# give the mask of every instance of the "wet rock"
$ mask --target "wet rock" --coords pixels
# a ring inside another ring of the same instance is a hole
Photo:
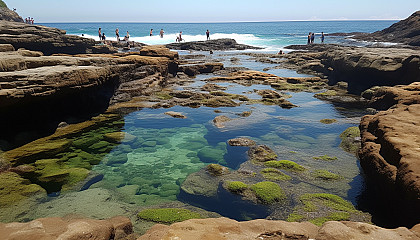
[[[201,171],[196,173],[190,174],[182,184],[181,186],[181,190],[190,195],[193,195],[209,197],[214,197],[217,195],[217,191],[219,184],[219,180],[204,171]]]
[[[340,135],[340,139],[342,140],[340,144],[340,147],[344,149],[345,151],[356,154],[360,148],[360,131],[358,127],[351,127],[347,129],[342,133]]]
[[[112,133],[108,133],[104,134],[104,139],[109,142],[114,143],[130,143],[136,141],[137,137],[129,133],[125,132],[114,132]]]
[[[224,175],[229,173],[229,169],[226,167],[222,166],[218,164],[211,164],[207,166],[206,169],[209,173],[215,176],[219,176]]]
[[[170,112],[165,112],[165,114],[174,118],[179,118],[183,119],[187,118],[186,116],[181,113],[172,111],[168,111]]]
[[[222,70],[224,68],[223,63],[219,63],[215,62],[214,63],[194,64],[179,65],[179,71],[182,72],[183,72],[189,76],[193,76],[204,73],[212,73],[216,71]]]
[[[265,162],[278,159],[277,158],[277,155],[272,149],[265,145],[261,145],[253,147],[248,151],[248,154],[249,156],[252,161],[261,162]]]
[[[226,90],[228,88],[220,86],[216,84],[208,83],[207,83],[201,87],[201,90],[204,91],[210,92],[222,90]]]
[[[232,119],[226,116],[222,115],[220,116],[218,116],[213,119],[213,122],[217,128],[224,128],[224,127],[223,123],[227,122],[232,120]]]
[[[166,47],[177,50],[195,50],[199,51],[222,50],[234,50],[257,49],[262,49],[260,48],[242,44],[238,44],[234,39],[217,39],[215,40],[203,41],[191,42],[177,43],[167,44]]]
[[[232,139],[228,140],[228,144],[231,146],[244,146],[248,147],[253,146],[256,144],[255,141],[252,140],[247,138],[235,138],[237,139]]]
[[[143,56],[162,57],[166,57],[172,60],[177,59],[179,58],[178,53],[174,51],[171,51],[167,48],[163,46],[155,45],[153,46],[143,46],[140,51],[140,55]]]

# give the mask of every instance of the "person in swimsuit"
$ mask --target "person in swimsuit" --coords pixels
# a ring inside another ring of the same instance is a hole
[[[118,43],[120,40],[119,31],[118,27],[115,31],[115,32],[117,39]]]
[[[323,32],[321,34],[321,43],[324,43],[325,36]]]
[[[98,31],[99,41],[103,40],[102,39],[102,36],[101,29],[100,27]]]
[[[207,40],[210,40],[210,33],[208,29],[207,30],[206,32]]]
[[[150,32],[150,36],[153,36],[153,29],[151,29]]]
[[[315,33],[312,33],[311,38],[311,42],[313,45],[315,37]]]
[[[307,38],[308,38],[307,44],[310,44],[311,42],[311,32],[309,33]]]
[[[160,31],[160,37],[163,38],[164,32],[162,28]]]

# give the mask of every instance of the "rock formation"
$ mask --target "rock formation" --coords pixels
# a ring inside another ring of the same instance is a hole
[[[404,228],[400,228],[393,230],[385,229],[364,223],[342,222],[327,222],[320,228],[308,222],[298,223],[293,223],[281,221],[257,220],[243,222],[239,222],[225,218],[220,218],[216,219],[194,219],[168,226],[159,224],[151,228],[145,235],[141,236],[138,240],[149,240],[174,239],[193,240],[200,239],[204,240],[221,239],[233,240],[276,239],[282,239],[286,240],[299,239],[306,240],[310,239],[329,240],[340,240],[355,239],[362,240],[375,239],[392,240],[415,239],[420,239],[414,232]]]
[[[131,53],[116,55],[81,55],[43,56],[42,52],[37,52],[20,49],[16,52],[11,44],[2,44],[0,48],[4,52],[0,52],[0,113],[10,117],[1,119],[2,140],[19,128],[12,126],[18,126],[21,131],[31,129],[37,125],[36,129],[48,132],[54,131],[60,122],[66,121],[73,116],[91,115],[96,113],[105,111],[109,104],[129,100],[133,97],[161,88],[165,83],[165,79],[168,73],[176,74],[177,68],[177,62],[166,57],[152,56],[141,56],[137,53]],[[175,55],[165,48],[167,52],[159,50],[162,55],[175,57]],[[5,139],[12,142],[17,142],[13,139]],[[156,52],[152,48],[150,52]],[[27,122],[30,118],[33,122]]]
[[[47,218],[39,219],[26,223],[7,223],[9,224],[0,223],[0,235],[2,239],[8,240],[17,239],[21,240],[42,239],[50,240],[57,239],[64,239],[68,240],[73,239],[82,239],[91,240],[95,239],[112,240],[136,239],[136,236],[133,232],[133,227],[130,219],[123,217],[116,217],[105,220],[97,220],[81,218],[69,218]]]
[[[387,28],[381,31],[378,31],[371,34],[364,35],[358,36],[356,34],[356,38],[359,39],[376,42],[376,41],[385,42],[389,42],[402,43],[414,46],[420,46],[420,11],[417,11],[410,16],[406,19],[398,22]]]
[[[0,20],[10,21],[17,22],[23,22],[23,20],[16,12],[9,9],[6,4],[2,1],[0,1]]]
[[[0,44],[11,44],[16,49],[23,48],[34,51],[40,51],[47,55],[59,53],[69,54],[92,53],[107,53],[116,52],[116,50],[104,45],[100,46],[95,46],[96,42],[92,39],[84,38],[72,35],[67,35],[64,30],[37,25],[31,25],[19,22],[15,22],[2,20],[0,22]]]
[[[333,85],[339,82],[348,82],[348,91],[352,93],[359,93],[373,86],[392,86],[402,84],[406,85],[420,80],[419,68],[420,66],[420,54],[417,50],[398,48],[366,48],[350,47],[331,45],[313,45],[305,46],[290,46],[291,49],[302,49],[310,51],[297,51],[284,55],[287,59],[281,66],[295,69],[303,73],[314,74],[328,78],[328,84]]]
[[[203,41],[177,43],[167,44],[166,47],[177,50],[189,50],[204,51],[227,50],[237,50],[256,49],[260,49],[262,48],[242,44],[238,44],[234,39],[219,39],[215,40]]]
[[[377,88],[371,100],[373,106],[377,106],[383,109],[391,108],[376,114],[363,117],[361,124],[362,147],[359,153],[361,165],[366,175],[380,194],[381,201],[385,202],[386,212],[393,218],[407,225],[418,224],[420,213],[420,163],[419,159],[420,151],[419,147],[420,143],[420,128],[418,122],[420,118],[420,83],[414,83],[407,86]]]

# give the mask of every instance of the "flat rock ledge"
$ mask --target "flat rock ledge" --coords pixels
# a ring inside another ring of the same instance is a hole
[[[415,233],[405,228],[401,228],[390,230],[364,223],[350,222],[327,222],[320,228],[313,224],[308,222],[297,223],[292,222],[264,220],[263,219],[243,222],[239,222],[226,218],[219,218],[215,219],[196,219],[174,224],[170,226],[158,224],[151,228],[145,235],[141,236],[138,240],[154,240],[169,239],[195,240],[199,239],[204,240],[222,239],[231,240],[280,239],[285,240],[299,239],[304,240],[312,239],[321,240],[344,240],[351,239],[366,240],[375,239],[388,240],[411,239],[420,239]]]

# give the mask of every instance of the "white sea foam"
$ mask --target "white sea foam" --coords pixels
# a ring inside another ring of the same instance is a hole
[[[219,39],[226,38],[235,39],[238,43],[250,45],[264,48],[265,51],[277,51],[281,48],[272,43],[277,39],[264,39],[259,37],[252,34],[238,34],[234,33],[230,34],[218,33],[209,35],[211,39]],[[144,36],[140,37],[136,36],[131,36],[129,41],[134,41],[143,43],[151,45],[161,45],[165,44],[174,43],[179,33],[165,33],[162,39],[159,35],[149,36]],[[206,35],[193,35],[183,34],[182,37],[185,42],[198,41],[206,41]],[[85,34],[83,37],[91,38],[99,42],[99,37],[97,36]],[[107,36],[105,39],[115,41],[117,40],[115,36]],[[123,40],[123,37],[119,38]]]

